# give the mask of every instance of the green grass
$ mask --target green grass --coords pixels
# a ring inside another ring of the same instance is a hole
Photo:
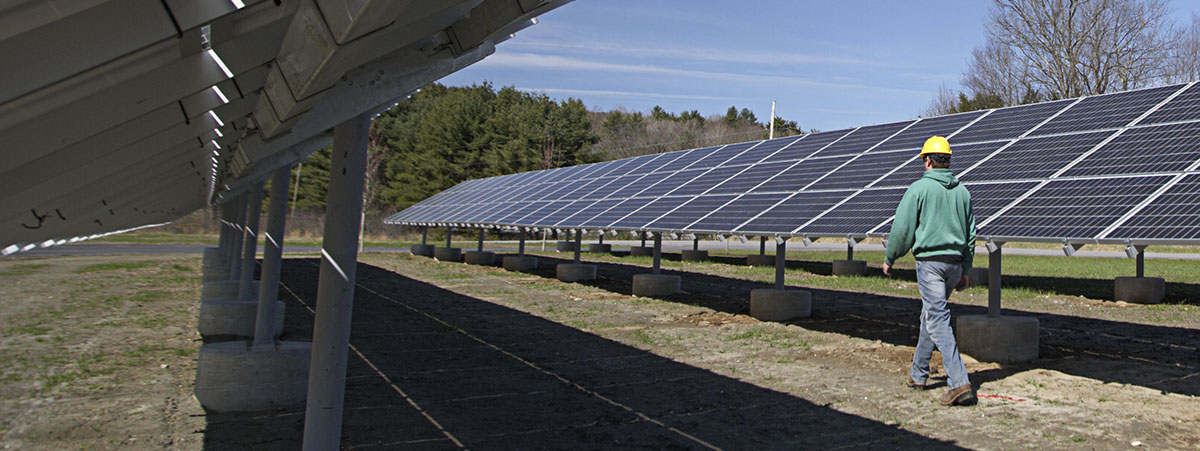
[[[105,271],[113,271],[120,270],[131,271],[157,265],[159,262],[149,261],[138,261],[134,262],[123,262],[101,263],[88,265],[78,269],[75,272],[80,274]]]
[[[41,269],[48,267],[50,265],[44,264],[15,264],[4,271],[0,271],[0,276],[19,276],[32,274]]]
[[[806,350],[811,349],[811,344],[801,338],[797,334],[793,332],[772,327],[762,326],[753,326],[746,330],[738,333],[722,336],[720,340],[728,342],[752,340],[750,341],[762,342],[773,348],[782,348],[787,349],[794,348],[798,348]]]

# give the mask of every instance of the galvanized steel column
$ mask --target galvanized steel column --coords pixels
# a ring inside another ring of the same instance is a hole
[[[988,317],[997,317],[1001,316],[1001,277],[1002,243],[993,243],[994,246],[989,246],[989,266],[988,289],[989,293],[988,302]]]
[[[659,275],[661,271],[660,269],[661,253],[661,245],[662,239],[661,232],[654,232],[654,239],[653,260],[652,275]]]
[[[238,295],[238,301],[253,301],[253,278],[256,260],[257,241],[263,192],[262,183],[258,183],[250,191],[246,209],[246,223],[243,244],[240,280]]]
[[[228,204],[223,204],[219,206],[219,220],[218,224],[219,228],[219,237],[218,244],[219,256],[224,259],[227,254],[230,236],[230,228],[228,224],[229,211]]]
[[[785,287],[785,277],[786,255],[786,240],[777,240],[776,253],[775,290],[783,290]]]
[[[258,297],[254,342],[254,347],[274,345],[274,332],[275,304],[278,298],[278,291],[283,241],[286,220],[290,173],[290,168],[284,167],[276,170],[272,180],[267,225],[265,233],[264,254]]]
[[[347,360],[356,274],[357,245],[364,181],[367,144],[370,114],[362,114],[335,127],[322,253],[307,400],[303,446],[305,450],[337,450],[340,446]]]
[[[240,280],[241,266],[240,261],[244,231],[246,194],[241,194],[236,200],[232,201],[232,208],[231,223],[234,228],[231,242],[232,245],[228,256],[229,280]]]
[[[578,265],[581,261],[581,238],[582,234],[579,230],[575,230],[574,258],[573,262]]]
[[[524,257],[525,253],[526,231],[523,227],[522,229],[521,227],[519,235],[519,243],[518,256]]]

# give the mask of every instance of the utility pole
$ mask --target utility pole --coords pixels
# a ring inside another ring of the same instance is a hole
[[[771,110],[769,126],[769,139],[773,139],[774,132],[774,128],[775,110],[776,102],[773,98],[771,106]]]

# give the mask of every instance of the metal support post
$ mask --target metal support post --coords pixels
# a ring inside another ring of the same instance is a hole
[[[358,230],[363,200],[362,192],[364,183],[367,142],[370,114],[363,114],[335,127],[322,250],[323,255],[319,278],[308,387],[303,446],[304,450],[332,450],[340,447],[347,361],[356,272]]]
[[[230,275],[228,280],[240,280],[241,269],[242,245],[244,237],[244,229],[247,194],[243,194],[233,201],[231,220],[233,226],[232,245],[228,257]]]
[[[661,245],[662,239],[661,232],[654,232],[654,238],[653,261],[652,274],[659,275],[661,271],[660,269],[661,257]]]
[[[519,234],[519,239],[518,256],[524,257],[525,253],[526,231],[524,228],[521,228]]]
[[[767,238],[764,236],[760,238],[760,255],[765,255],[765,251]]]
[[[258,183],[251,189],[246,208],[246,224],[243,245],[238,300],[243,301],[253,301],[252,295],[254,270],[256,262],[256,254],[263,190],[262,183]]]
[[[423,245],[427,245],[428,231],[428,226],[422,226],[422,235],[421,244]]]
[[[641,245],[643,248],[646,246],[646,233],[644,232],[638,232],[640,233]]]
[[[264,253],[258,298],[254,342],[255,347],[273,346],[274,332],[275,304],[278,298],[278,289],[280,274],[282,250],[287,214],[287,204],[290,176],[290,167],[276,169],[272,179],[267,224],[265,232]]]
[[[599,235],[598,240],[598,244],[603,245],[604,238],[604,234],[602,231]]]
[[[853,259],[854,248],[855,242],[853,239],[848,239],[847,242],[847,260],[848,260],[852,261]]]
[[[452,233],[453,229],[447,225],[446,230],[446,248],[451,248],[452,246]]]
[[[1001,272],[1002,242],[994,242],[989,244],[988,248],[989,252],[989,262],[988,289],[989,293],[988,302],[988,317],[997,317],[1001,316]]]
[[[1137,251],[1136,262],[1136,277],[1140,278],[1144,278],[1144,266],[1145,246],[1134,246]]]
[[[221,205],[219,211],[219,229],[218,252],[221,257],[227,256],[230,234],[230,229],[227,224],[227,219],[229,215],[227,205]]]
[[[699,250],[698,247],[699,238],[698,237],[693,239],[693,251],[697,251]]]
[[[477,246],[477,251],[482,252],[483,250],[484,241],[485,237],[485,231],[486,229],[481,227],[479,231],[479,234]]]
[[[575,238],[574,251],[574,257],[573,261],[575,264],[579,264],[581,260],[581,234],[579,230],[576,230],[574,234]],[[568,237],[570,233],[568,230]]]
[[[775,289],[779,290],[783,290],[785,286],[786,247],[786,240],[778,240],[776,247],[776,257],[775,280]]]

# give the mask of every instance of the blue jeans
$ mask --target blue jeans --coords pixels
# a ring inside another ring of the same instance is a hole
[[[930,372],[930,361],[935,347],[942,352],[943,366],[948,377],[948,388],[952,389],[969,384],[967,373],[957,347],[956,341],[950,323],[951,317],[946,301],[961,278],[962,265],[931,261],[918,261],[916,265],[917,278],[922,301],[920,332],[910,371],[911,379],[919,384],[927,380]]]

